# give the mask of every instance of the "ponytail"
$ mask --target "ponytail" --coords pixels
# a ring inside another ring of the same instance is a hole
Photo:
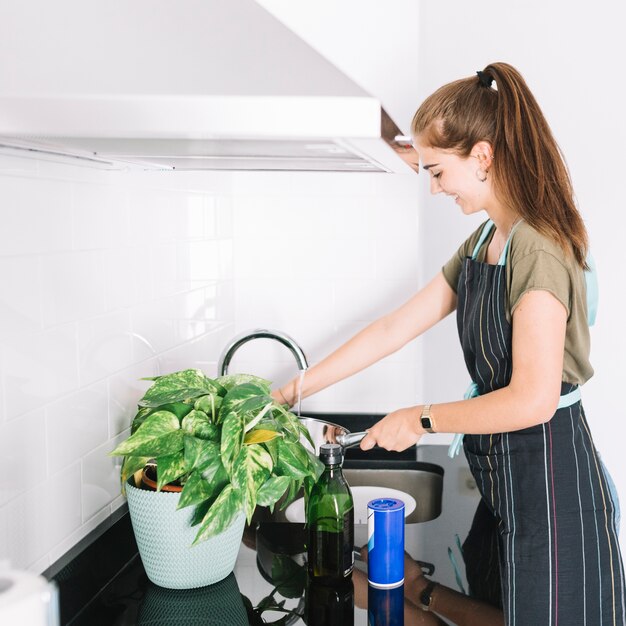
[[[566,254],[572,253],[580,266],[586,269],[587,235],[583,220],[576,206],[570,177],[563,156],[535,99],[519,72],[507,63],[494,63],[487,66],[475,76],[455,81],[443,86],[425,100],[413,118],[412,131],[415,136],[421,135],[424,142],[435,148],[449,150],[465,158],[469,157],[472,149],[479,141],[488,141],[493,148],[494,158],[491,170],[494,190],[499,200],[514,210],[533,227],[559,244]],[[497,89],[491,87],[493,81]]]

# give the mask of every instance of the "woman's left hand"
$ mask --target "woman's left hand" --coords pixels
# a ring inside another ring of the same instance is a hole
[[[391,451],[402,451],[417,443],[425,432],[422,428],[419,420],[422,410],[422,406],[415,406],[398,410],[388,414],[368,430],[368,434],[362,441],[360,445],[361,449],[368,450],[377,445]]]

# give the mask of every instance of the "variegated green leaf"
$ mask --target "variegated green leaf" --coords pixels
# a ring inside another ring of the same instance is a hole
[[[185,432],[202,439],[216,441],[219,439],[219,429],[211,420],[207,414],[202,411],[194,409],[184,417],[181,424],[182,428]]]
[[[257,493],[257,505],[270,507],[280,499],[290,485],[291,478],[287,476],[271,476],[260,488]]]
[[[286,438],[292,441],[299,441],[300,437],[300,425],[296,416],[275,403],[273,409],[274,419],[286,436]]]
[[[284,510],[297,496],[302,486],[302,481],[300,480],[292,479],[290,483],[289,490],[286,497],[281,504],[280,510]]]
[[[243,447],[240,452],[235,462],[232,478],[232,485],[242,493],[248,524],[251,520],[256,505],[256,494],[258,489],[268,477],[271,470],[271,458],[268,452],[258,446],[251,447]]]
[[[149,415],[155,411],[155,409],[148,407],[140,408],[133,419],[131,427],[131,435],[135,433]]]
[[[174,402],[172,403],[168,403],[158,407],[160,411],[161,410],[167,410],[173,413],[178,417],[180,422],[188,414],[193,410],[194,406],[184,402]]]
[[[200,528],[193,543],[196,544],[223,531],[230,526],[242,509],[243,504],[241,494],[233,488],[229,483],[222,491],[208,511],[201,523]]]
[[[215,490],[213,486],[204,479],[199,471],[196,471],[191,474],[187,480],[181,494],[177,508],[178,509],[197,504],[209,499],[214,495]]]
[[[233,462],[240,452],[243,441],[244,426],[242,417],[234,412],[230,412],[225,418],[222,426],[221,449],[221,454],[222,462],[229,475],[232,475],[233,467]]]
[[[279,438],[275,438],[271,440],[264,443],[263,446],[267,449],[271,456],[275,467],[278,463],[278,444]]]
[[[125,455],[157,457],[176,453],[183,448],[183,436],[178,418],[169,411],[157,411],[149,416],[133,435],[119,445],[110,455],[114,456]]]
[[[252,411],[244,413],[245,427],[245,433],[251,430],[268,414],[274,402],[270,399],[266,403],[265,398],[259,397],[259,399],[264,401],[260,405],[259,409],[256,408]]]
[[[219,393],[221,386],[205,376],[203,372],[197,369],[189,369],[159,377],[147,391],[144,396],[139,402],[140,406],[156,407],[166,403],[171,403],[193,398],[210,393]]]
[[[157,463],[157,491],[160,491],[163,486],[173,482],[185,474],[186,470],[184,459],[184,453],[181,451],[171,455],[159,456]]]
[[[201,470],[202,475],[207,482],[218,484],[224,484],[230,481],[230,477],[223,465],[221,458],[218,456],[211,460],[211,462]]]
[[[303,423],[302,421],[298,419],[297,423],[301,437],[304,437],[310,444],[312,449],[315,449],[315,445],[308,429]]]
[[[312,452],[305,448],[305,453],[308,458],[308,467],[310,471],[310,477],[306,477],[312,479],[313,485],[319,478],[324,470],[324,465],[319,458]]]
[[[219,460],[220,450],[219,443],[212,441],[208,441],[190,436],[185,436],[184,441],[184,453],[185,465],[188,472],[194,471],[196,469],[203,470],[216,459]]]
[[[271,394],[271,382],[256,376],[248,374],[233,374],[223,376],[216,379],[216,382],[226,389],[227,391],[236,386],[246,383],[253,383],[260,388],[263,393],[267,395]]]
[[[271,456],[263,446],[258,445],[247,447],[249,456],[253,459],[255,464],[262,468],[267,470],[268,475],[273,469],[273,461]]]
[[[124,488],[128,478],[147,464],[151,457],[133,456],[126,456],[123,463],[121,473],[121,481]]]
[[[224,417],[229,413],[235,411],[238,413],[242,412],[242,406],[246,401],[250,401],[243,411],[254,410],[254,405],[259,402],[258,397],[266,398],[271,400],[262,387],[254,383],[250,382],[231,388],[224,397],[222,405],[220,409],[220,417]]]
[[[301,446],[281,439],[278,442],[278,460],[277,469],[279,474],[289,476],[300,479],[308,475],[308,466],[309,462],[305,452]]]
[[[216,394],[210,394],[199,397],[194,404],[194,409],[204,412],[209,418],[211,422],[216,423],[218,418],[219,409],[222,403],[222,397]]]
[[[275,431],[264,429],[255,429],[245,434],[244,440],[244,444],[248,445],[260,443],[264,443],[270,441],[276,437],[281,436]]]

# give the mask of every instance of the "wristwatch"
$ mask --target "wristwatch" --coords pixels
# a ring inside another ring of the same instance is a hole
[[[420,604],[420,608],[425,611],[430,611],[432,603],[432,595],[434,588],[439,584],[436,582],[431,580],[423,590],[419,598]]]
[[[429,404],[424,406],[420,417],[421,425],[427,432],[431,433],[435,433],[434,427],[434,423],[431,417],[430,413],[431,409],[431,405]]]

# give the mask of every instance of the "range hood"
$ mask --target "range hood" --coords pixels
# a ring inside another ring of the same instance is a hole
[[[378,102],[253,0],[61,0],[53,2],[17,1],[0,16],[4,26],[0,50],[0,130],[0,148],[67,156],[108,167],[180,170],[269,170],[411,172],[415,152]]]

